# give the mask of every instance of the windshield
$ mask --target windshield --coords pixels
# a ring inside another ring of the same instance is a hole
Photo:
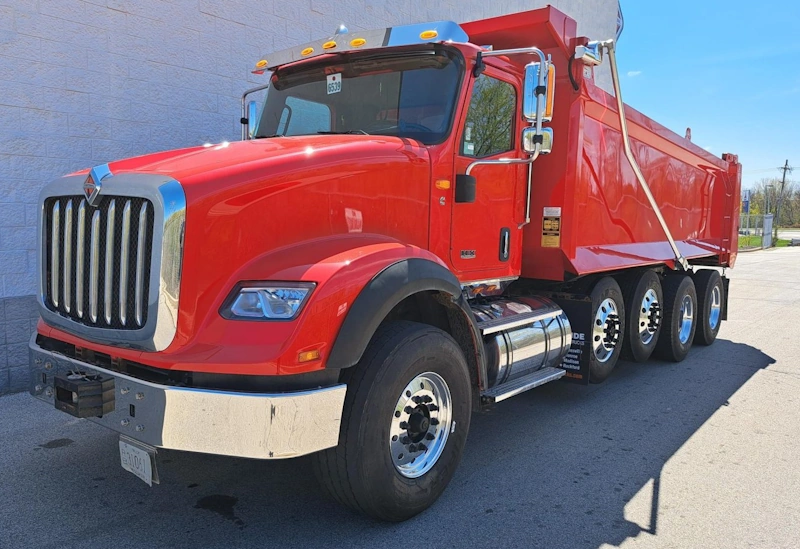
[[[425,144],[434,144],[443,141],[450,129],[461,71],[458,57],[449,53],[428,51],[397,55],[376,55],[279,71],[273,76],[255,137],[314,135],[321,133],[351,133],[398,136],[415,139]]]

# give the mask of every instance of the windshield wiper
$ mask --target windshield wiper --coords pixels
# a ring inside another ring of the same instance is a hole
[[[271,138],[280,137],[284,137],[284,135],[280,134],[273,134],[271,135],[258,135],[253,138],[254,139]]]
[[[317,134],[330,135],[355,134],[364,135],[371,135],[363,130],[357,129],[359,130],[336,131],[318,131]]]

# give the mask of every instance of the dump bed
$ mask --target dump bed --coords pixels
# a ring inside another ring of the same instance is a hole
[[[595,84],[591,68],[586,76],[582,63],[573,62],[571,82],[567,62],[578,44],[586,44],[587,38],[575,38],[575,21],[551,7],[464,26],[474,44],[492,44],[496,49],[536,45],[552,56],[557,68],[556,104],[552,126],[555,133],[553,153],[534,163],[531,224],[524,229],[522,276],[559,281],[579,275],[645,265],[673,263],[673,252],[654,212],[625,155],[615,98]],[[741,168],[735,155],[715,156],[632,108],[625,107],[633,151],[681,253],[695,263],[732,267],[736,254]],[[610,37],[591,37],[602,40]]]

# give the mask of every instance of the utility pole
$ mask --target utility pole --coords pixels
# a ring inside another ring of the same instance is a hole
[[[783,167],[777,169],[784,171],[783,172],[782,181],[779,194],[778,194],[773,226],[774,228],[774,237],[773,242],[777,242],[779,217],[786,181],[787,173],[793,172],[793,168],[789,166],[788,159],[787,159]]]

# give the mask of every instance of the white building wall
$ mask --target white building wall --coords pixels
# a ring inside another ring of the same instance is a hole
[[[243,90],[261,80],[249,73],[253,63],[266,53],[329,35],[342,22],[353,30],[445,19],[461,22],[552,5],[578,19],[580,33],[599,39],[614,36],[618,0],[441,0],[437,2],[399,0],[4,0],[0,6],[0,392],[25,387],[27,352],[25,347],[35,313],[32,296],[36,290],[36,214],[39,191],[46,182],[66,173],[124,157],[239,137],[239,98]]]

